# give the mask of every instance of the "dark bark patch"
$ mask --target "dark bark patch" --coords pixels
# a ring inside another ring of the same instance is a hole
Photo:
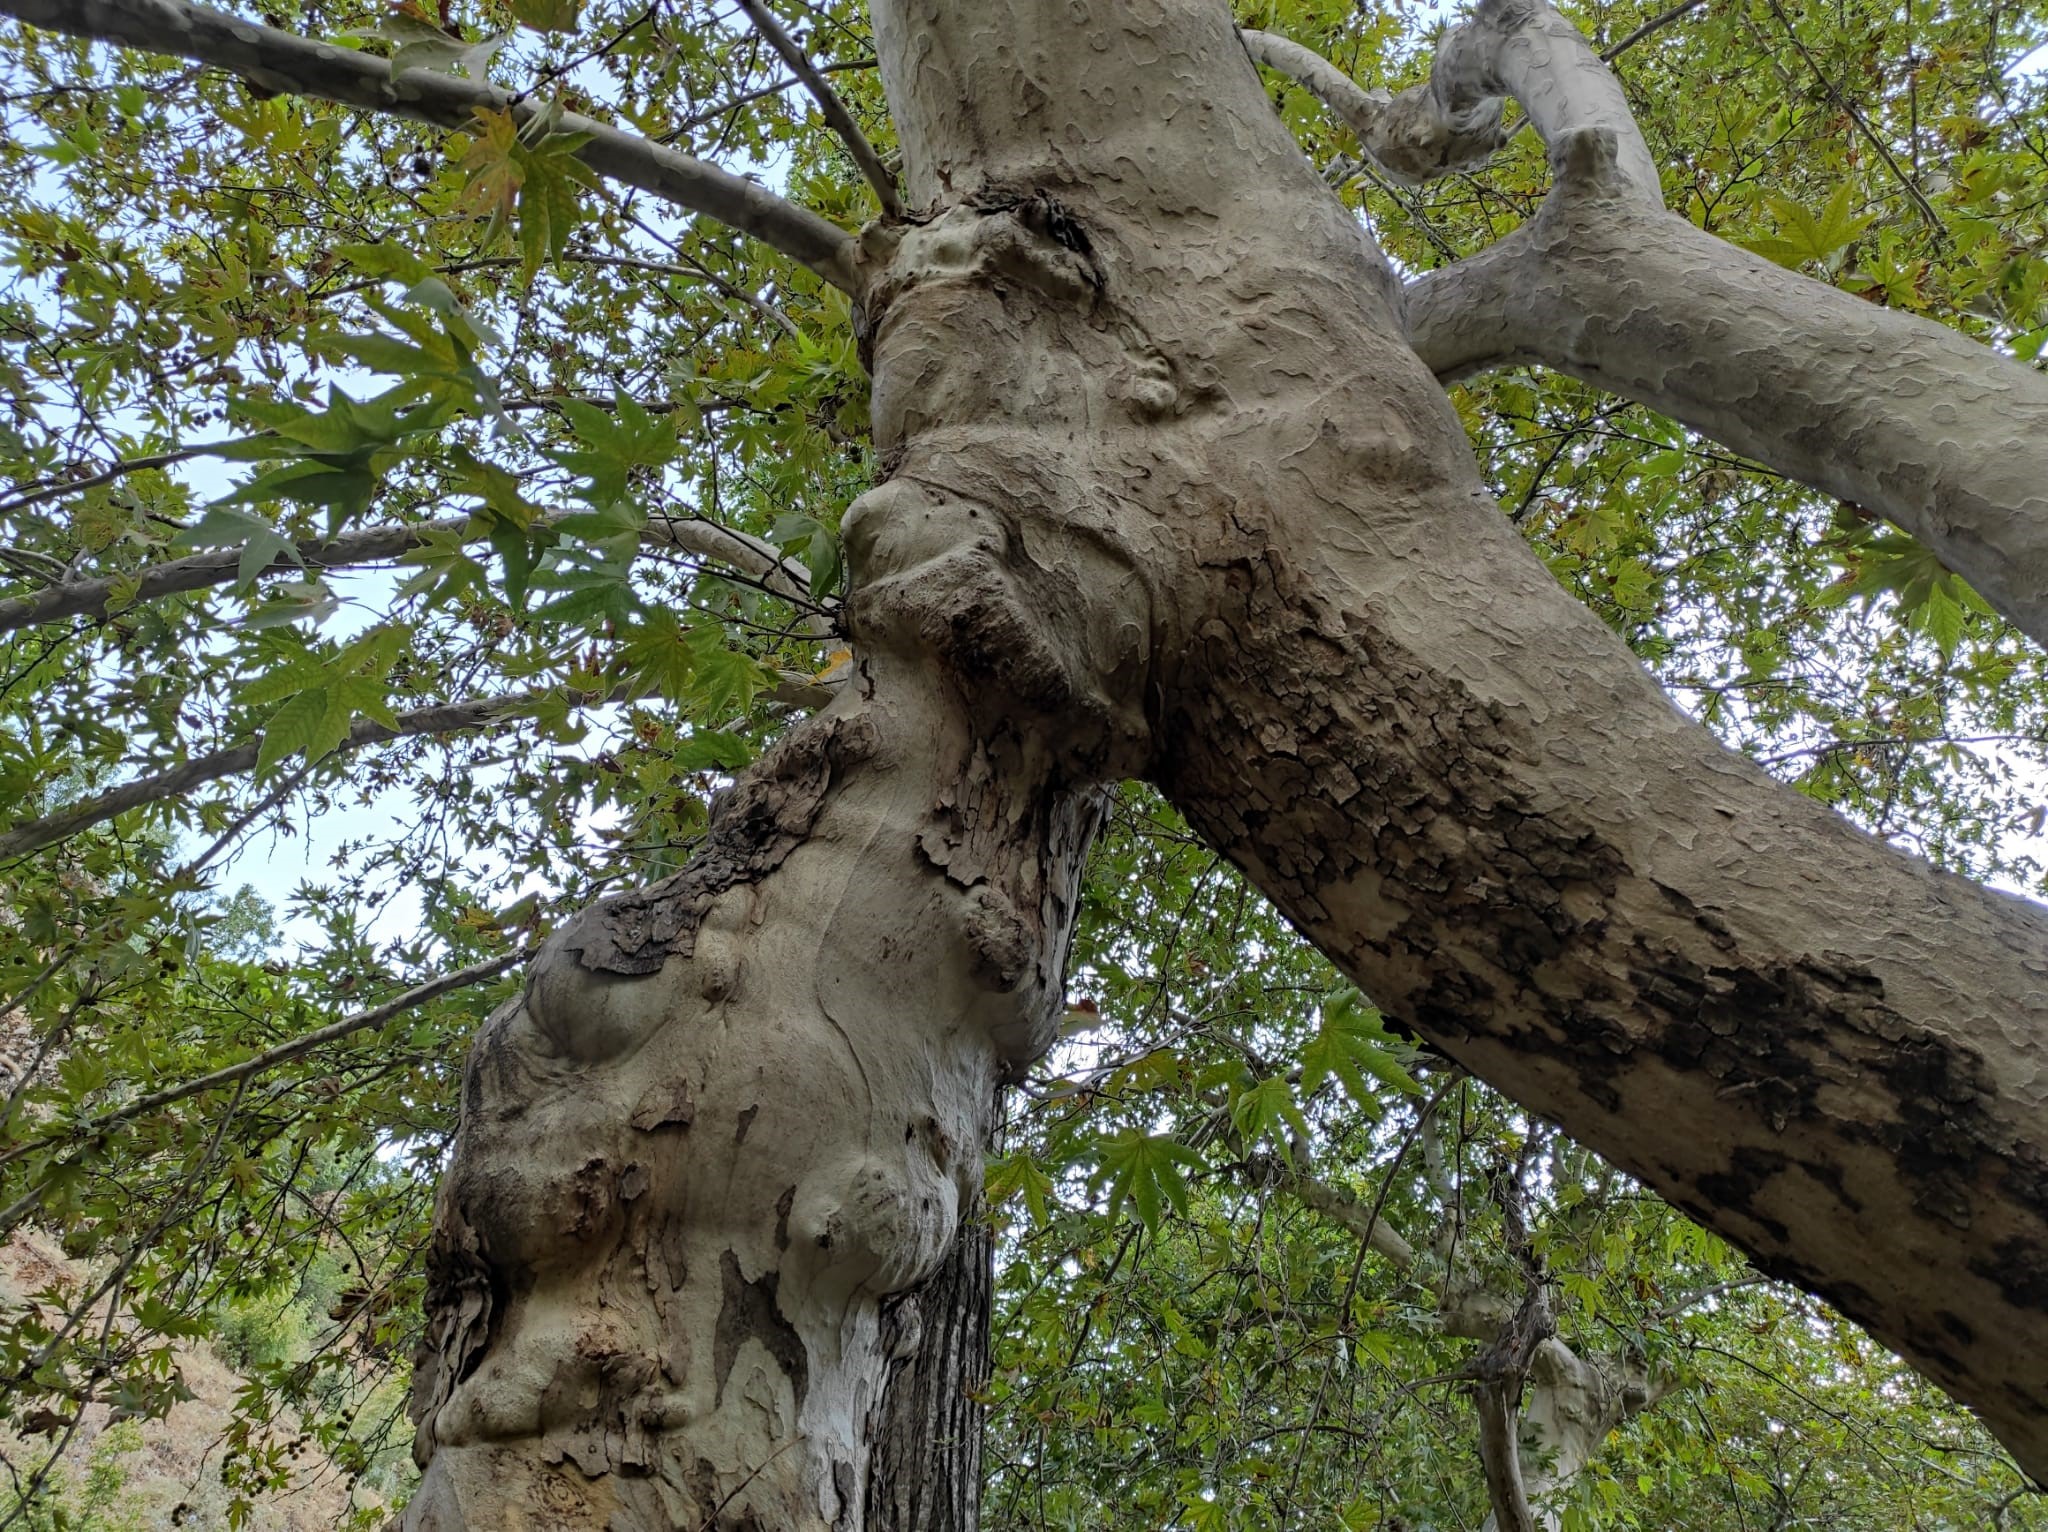
[[[600,1157],[592,1157],[570,1177],[566,1186],[567,1200],[559,1230],[565,1238],[580,1242],[588,1240],[603,1227],[614,1204],[615,1186],[609,1163]]]
[[[779,1274],[772,1271],[751,1282],[743,1278],[737,1256],[729,1249],[721,1254],[722,1307],[714,1330],[714,1357],[715,1403],[722,1403],[723,1392],[742,1345],[751,1338],[765,1349],[791,1383],[796,1410],[800,1411],[808,1388],[808,1362],[806,1349],[798,1332],[781,1313],[777,1301]]]
[[[744,1109],[737,1113],[735,1142],[743,1145],[760,1109],[757,1104]]]
[[[1969,1270],[1996,1285],[2007,1300],[2017,1306],[2048,1312],[2048,1248],[2035,1241],[2015,1236],[2001,1241],[1988,1256],[1974,1257],[1969,1264]]]
[[[1757,1197],[1773,1179],[1784,1173],[1792,1161],[1784,1154],[1751,1146],[1739,1146],[1732,1152],[1727,1171],[1698,1176],[1696,1184],[1710,1205],[1739,1213],[1767,1233],[1773,1241],[1783,1245],[1789,1232],[1783,1223],[1757,1211]]]
[[[778,1250],[787,1250],[789,1243],[788,1223],[793,1207],[797,1189],[794,1183],[785,1190],[776,1203],[777,1219],[775,1229],[775,1240]]]
[[[758,881],[778,867],[809,834],[836,774],[874,752],[873,725],[864,718],[816,720],[792,730],[721,802],[703,844],[686,869],[648,887],[605,899],[576,915],[558,940],[588,970],[631,976],[654,974],[673,956],[690,956],[699,924],[719,896],[735,887]]]

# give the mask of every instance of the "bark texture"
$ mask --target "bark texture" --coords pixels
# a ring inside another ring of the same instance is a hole
[[[1542,363],[1655,409],[1776,470],[1893,521],[1933,550],[2031,638],[2048,645],[2048,377],[1930,320],[1882,308],[1721,241],[1663,207],[1656,170],[1613,80],[1584,38],[1539,0],[1488,0],[1449,50],[1470,92],[1494,88],[1521,97],[1549,147],[1555,185],[1536,219],[1478,256],[1422,278],[1410,288],[1410,331],[1415,348],[1445,382],[1507,363]]]
[[[549,940],[523,998],[490,1020],[472,1058],[433,1247],[429,1343],[418,1373],[419,1529],[857,1529],[900,1497],[871,1468],[899,1418],[964,1419],[933,1387],[899,1296],[933,1281],[975,1196],[992,1089],[1051,1040],[1078,874],[1108,781],[1146,774],[1387,1012],[1855,1318],[1972,1403],[2030,1469],[2048,1471],[2048,916],[1884,848],[1727,752],[1673,708],[1616,638],[1558,588],[1488,499],[1438,379],[1410,348],[1399,284],[1275,119],[1223,0],[876,0],[874,26],[912,210],[855,247],[694,168],[644,165],[857,292],[885,480],[845,521],[857,676],[734,788],[689,870],[588,910]],[[1758,453],[1782,467],[1860,456],[1872,508],[1922,518],[1945,557],[2039,636],[2039,509],[1992,469],[2037,387],[1962,341],[1924,337],[1888,372],[1852,331],[1798,375],[1766,300],[1729,288],[1724,312],[1669,319],[1714,299],[1698,252],[1636,290],[1607,205],[1640,225],[1653,173],[1607,79],[1534,0],[1490,1],[1442,63],[1444,110],[1518,93],[1589,198],[1563,197],[1520,242],[1415,294],[1412,332],[1440,370],[1480,364],[1476,326],[1523,311],[1501,271],[1550,238],[1561,273],[1516,343],[1755,424]],[[283,47],[266,28],[194,22],[169,0],[9,1],[7,10],[237,67],[261,82],[439,120],[468,107],[441,85]],[[959,1354],[973,1334],[949,1321],[932,1342]]]
[[[1182,0],[1145,8],[891,4],[876,15],[913,203],[1045,189],[1101,275],[1100,326],[1121,341],[1121,363],[1085,333],[1041,375],[1038,414],[1071,419],[1098,470],[1126,488],[1125,542],[1146,550],[1160,596],[1151,697],[1161,787],[1384,1008],[1745,1246],[1770,1270],[1823,1293],[1975,1405],[2024,1462],[2048,1466],[2048,1388],[2032,1359],[2048,1351],[2048,917],[1884,847],[1723,748],[1673,707],[1615,637],[1559,589],[1484,494],[1448,401],[1403,341],[1381,258],[1310,171],[1271,114],[1220,4]],[[969,397],[982,360],[961,314],[950,367],[921,396]],[[1582,141],[1614,129],[1608,107],[1593,102]],[[1535,91],[1567,132],[1573,103]],[[878,397],[894,391],[878,354]]]
[[[833,1529],[972,1526],[971,1354],[979,1352],[984,1254],[956,1246],[961,1212],[976,1205],[992,1090],[1052,1040],[1082,861],[1113,781],[1143,766],[1152,595],[1112,515],[1119,489],[1073,441],[1078,420],[1043,381],[1088,328],[1100,285],[1084,245],[1046,198],[988,196],[871,240],[866,340],[877,377],[875,420],[892,472],[844,521],[858,671],[823,715],[799,726],[717,806],[707,844],[683,874],[589,909],[549,940],[524,997],[489,1022],[466,1073],[463,1123],[437,1212],[428,1339],[414,1399],[424,1480],[406,1519],[422,1532],[529,1527]],[[902,1477],[938,1465],[954,1477],[929,1495]],[[951,1249],[959,1269],[930,1285]]]

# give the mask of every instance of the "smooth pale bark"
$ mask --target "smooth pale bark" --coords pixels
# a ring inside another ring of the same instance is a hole
[[[1481,1454],[1489,1475],[1516,1476],[1515,1490],[1490,1490],[1490,1502],[1520,1501],[1528,1524],[1542,1532],[1562,1532],[1564,1507],[1557,1497],[1591,1464],[1617,1429],[1663,1396],[1668,1385],[1649,1376],[1639,1364],[1612,1357],[1581,1357],[1554,1336],[1537,1344],[1522,1383],[1520,1421],[1502,1423],[1513,1428],[1514,1456],[1495,1448]],[[1503,1523],[1495,1511],[1479,1532],[1501,1532]],[[1487,1406],[1481,1401],[1482,1429],[1487,1430]]]
[[[1870,303],[1721,241],[1663,207],[1656,171],[1613,78],[1581,35],[1540,0],[1486,0],[1473,22],[1453,33],[1437,69],[1464,82],[1436,92],[1454,101],[1491,90],[1520,97],[1549,147],[1555,186],[1534,221],[1476,257],[1422,277],[1409,288],[1410,338],[1419,354],[1445,382],[1509,363],[1541,363],[1648,406],[1771,468],[1891,520],[1925,544],[2032,639],[2048,646],[2048,377],[1935,322]]]

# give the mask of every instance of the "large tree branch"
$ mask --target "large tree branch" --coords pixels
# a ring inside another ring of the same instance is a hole
[[[276,93],[303,95],[455,129],[473,129],[478,109],[510,113],[523,124],[539,116],[545,106],[488,85],[418,68],[394,74],[388,62],[367,54],[299,36],[180,0],[0,0],[0,13],[36,26],[218,67]],[[761,240],[849,294],[858,292],[853,240],[842,229],[752,182],[675,150],[575,113],[562,113],[555,125],[560,132],[591,135],[577,156],[595,171]]]
[[[1622,156],[1624,172],[1654,196],[1659,178],[1617,83],[1574,26],[1539,0],[1487,0],[1468,22],[1450,32],[1438,49],[1428,81],[1393,95],[1360,87],[1320,55],[1283,37],[1249,30],[1241,34],[1252,58],[1304,85],[1351,126],[1368,156],[1391,178],[1416,185],[1481,162],[1508,139],[1502,122],[1505,96],[1517,98],[1546,143],[1565,132],[1604,127],[1632,141]],[[1649,24],[1652,29],[1686,12],[1684,4]]]
[[[1453,35],[1461,58],[1481,49],[1481,72],[1523,98],[1549,147],[1555,185],[1535,220],[1478,256],[1422,277],[1409,288],[1410,343],[1445,382],[1503,364],[1539,362],[1649,406],[1774,469],[1898,523],[1971,583],[1991,605],[2040,643],[2048,636],[2048,378],[1940,324],[1877,306],[1727,244],[1663,208],[1654,170],[1615,83],[1584,38],[1539,0],[1486,0],[1472,24]]]
[[[230,583],[238,579],[241,549],[195,554],[116,576],[65,582],[31,595],[0,601],[0,632],[76,617],[103,618],[118,599],[125,605]],[[661,515],[649,520],[645,539],[694,556],[726,562],[785,598],[811,607],[808,570],[760,539],[707,519]],[[457,536],[481,541],[489,534],[485,524],[467,516],[399,526],[369,528],[331,539],[310,539],[296,545],[301,564],[283,554],[258,573],[265,576],[310,569],[340,569],[391,560],[438,537]]]
[[[1494,1526],[1502,1532],[1539,1532],[1524,1483],[1517,1429],[1520,1417],[1516,1397],[1520,1390],[1502,1382],[1481,1381],[1472,1389],[1479,1425],[1479,1449]]]

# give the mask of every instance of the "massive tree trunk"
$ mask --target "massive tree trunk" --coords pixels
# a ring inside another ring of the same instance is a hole
[[[815,259],[860,298],[884,480],[846,522],[857,679],[735,788],[689,871],[590,910],[549,942],[523,1000],[492,1020],[473,1057],[434,1247],[431,1350],[420,1371],[418,1528],[855,1528],[892,1498],[870,1482],[886,1427],[930,1377],[895,1297],[931,1280],[973,1195],[992,1089],[1051,1039],[1076,880],[1107,782],[1147,775],[1390,1015],[1862,1322],[1967,1401],[2034,1472],[2048,1468],[2048,917],[1894,852],[1720,748],[1548,574],[1489,500],[1438,379],[1410,347],[1400,285],[1276,120],[1222,0],[875,0],[874,28],[914,213]],[[1606,243],[1617,222],[1562,202],[1523,241],[1552,271],[1491,353],[1444,306],[1468,280],[1502,314],[1524,299],[1474,267],[1417,294],[1418,339],[1446,372],[1508,354],[1541,356],[1642,395],[1914,524],[2037,637],[2039,568],[1993,577],[2044,546],[2024,473],[1935,447],[1863,449],[1886,431],[1949,429],[1902,373],[1868,375],[1856,336],[1813,363],[1824,410],[1734,400],[1656,305],[1713,302],[1696,241],[1623,304],[1624,275],[1663,247]],[[1489,0],[1429,89],[1462,143],[1485,96],[1521,92],[1562,167],[1641,205],[1655,174],[1609,83],[1533,0]],[[2029,389],[1991,352],[1912,328],[1959,412],[2009,397],[2013,462],[2041,462]],[[1767,367],[1744,375],[1790,401],[1802,377]],[[94,0],[93,11],[159,14],[167,0]],[[818,235],[760,222],[801,259]],[[1725,323],[1760,326],[1760,298]]]
[[[866,1493],[868,1429],[886,1371],[877,1300],[923,1279],[948,1242],[997,1068],[1042,1046],[1091,784],[1142,770],[1386,1009],[1794,1278],[1820,1290],[1971,1401],[2027,1461],[2048,1461],[2048,1181],[2041,1153],[2048,928],[2040,913],[1901,857],[1722,750],[1545,571],[1487,499],[1442,389],[1404,342],[1400,294],[1370,240],[1324,189],[1273,116],[1223,6],[896,3],[874,8],[916,219],[868,236],[865,306],[886,482],[849,523],[853,629],[874,680],[780,749],[722,817],[709,857],[670,890],[594,911],[553,945],[528,996],[480,1047],[440,1239],[439,1370],[428,1374],[418,1526],[516,1525],[515,1508],[581,1497],[592,1525],[856,1526]]]

